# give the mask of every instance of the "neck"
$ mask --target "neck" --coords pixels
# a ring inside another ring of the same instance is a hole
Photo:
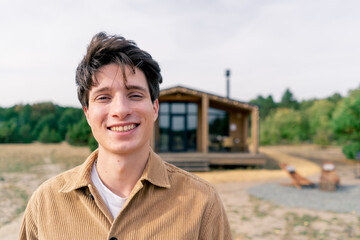
[[[143,172],[147,162],[150,152],[150,147],[148,146],[140,150],[135,153],[125,154],[118,154],[107,151],[100,146],[99,145],[99,150],[97,163],[96,167],[100,178],[103,183],[107,187],[115,194],[121,197],[128,197],[130,194],[136,183],[140,178]]]

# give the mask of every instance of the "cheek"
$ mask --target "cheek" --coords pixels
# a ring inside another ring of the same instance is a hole
[[[93,108],[90,114],[89,115],[89,120],[91,127],[95,126],[99,124],[101,124],[102,121],[104,117],[104,113],[102,112],[105,112],[100,109],[94,108]]]

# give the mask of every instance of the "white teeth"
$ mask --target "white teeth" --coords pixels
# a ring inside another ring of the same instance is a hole
[[[130,124],[132,125],[120,126],[116,127],[112,127],[109,129],[113,131],[122,132],[129,131],[135,128],[136,127],[135,124]]]

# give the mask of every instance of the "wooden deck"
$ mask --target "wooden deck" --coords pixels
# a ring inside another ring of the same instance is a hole
[[[209,153],[205,154],[201,153],[159,153],[163,160],[173,164],[176,166],[188,171],[209,171],[211,166],[264,166],[266,162],[266,156],[262,154],[242,153]]]

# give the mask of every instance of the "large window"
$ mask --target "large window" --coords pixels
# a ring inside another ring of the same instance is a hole
[[[209,128],[209,151],[214,152],[227,150],[225,149],[229,147],[229,141],[231,142],[230,138],[229,137],[229,116],[227,112],[226,111],[218,110],[220,109],[209,108],[208,114]]]
[[[177,103],[160,103],[159,120],[160,135],[159,138],[158,147],[161,152],[188,151],[196,151],[196,140],[197,120],[198,108],[197,104],[193,103]]]

